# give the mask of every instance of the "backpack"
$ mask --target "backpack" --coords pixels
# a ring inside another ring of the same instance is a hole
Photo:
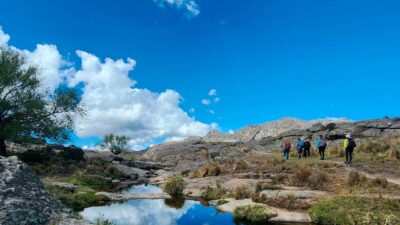
[[[321,143],[320,146],[322,147],[326,147],[327,145],[327,140],[325,139],[321,139]]]
[[[290,141],[288,140],[286,140],[284,144],[285,144],[285,149],[290,149],[291,145]]]
[[[356,144],[354,140],[355,139],[349,138],[348,142],[348,146],[346,147],[353,149],[356,147]]]
[[[304,142],[304,147],[307,149],[311,147],[311,143],[309,141],[305,141],[307,142]]]

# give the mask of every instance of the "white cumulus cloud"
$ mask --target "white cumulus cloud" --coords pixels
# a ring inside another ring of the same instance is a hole
[[[177,91],[168,89],[160,93],[135,87],[137,82],[128,75],[135,69],[136,61],[130,58],[124,60],[107,58],[103,61],[94,55],[83,51],[75,51],[81,61],[80,68],[75,68],[72,63],[64,60],[62,56],[55,45],[45,44],[38,44],[33,51],[19,49],[13,46],[9,46],[26,56],[28,63],[36,65],[39,70],[39,77],[42,81],[42,86],[52,92],[61,84],[67,84],[72,87],[82,87],[82,104],[87,110],[87,116],[83,118],[76,118],[76,124],[75,133],[80,137],[102,136],[108,133],[122,134],[127,135],[131,138],[131,145],[136,149],[142,149],[154,143],[154,139],[177,140],[192,136],[203,136],[218,125],[214,124],[206,124],[198,121],[180,108],[181,96]],[[10,38],[0,27],[0,44],[7,44]]]
[[[10,41],[10,36],[4,32],[2,26],[0,26],[0,47],[3,46],[9,45],[8,44],[9,39]]]
[[[217,96],[217,90],[215,89],[210,89],[208,95],[211,96]]]
[[[211,103],[212,102],[208,99],[202,99],[201,102],[203,105],[210,105]]]
[[[194,17],[199,15],[200,13],[200,8],[198,4],[193,0],[152,0],[155,2],[159,5],[162,6],[168,5],[180,9],[185,10],[187,15],[190,17]]]
[[[77,123],[76,133],[80,137],[101,136],[108,133],[122,134],[127,135],[132,138],[132,145],[140,148],[149,143],[156,138],[176,139],[183,138],[190,136],[204,136],[211,128],[211,126],[197,121],[180,108],[181,97],[179,93],[173,90],[169,90],[159,93],[149,91],[151,90],[135,88],[136,81],[132,80],[129,76],[129,72],[133,70],[136,63],[133,59],[121,60],[115,60],[108,58],[103,62],[96,56],[83,51],[77,51],[78,56],[82,59],[82,64],[81,68],[74,76],[69,79],[71,87],[80,83],[84,83],[82,101],[83,105],[88,109],[88,117],[79,119]]]

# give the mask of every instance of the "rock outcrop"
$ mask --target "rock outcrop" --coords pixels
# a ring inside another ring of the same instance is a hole
[[[224,134],[217,131],[212,131],[201,140],[208,142],[249,142],[254,140],[257,141],[261,140],[267,137],[275,137],[282,133],[293,130],[302,130],[310,128],[316,124],[320,124],[325,125],[332,123],[338,123],[349,122],[351,121],[344,118],[336,119],[325,119],[306,121],[298,119],[292,118],[284,118],[282,119],[266,123],[259,125],[254,125],[245,127],[231,134]]]
[[[188,140],[179,142],[172,142],[154,146],[142,156],[152,161],[158,161],[171,166],[175,171],[186,172],[212,162],[227,162],[229,163],[244,156],[247,151],[266,151],[270,152],[282,150],[283,140],[289,138],[295,144],[298,137],[315,140],[318,135],[322,135],[327,137],[329,141],[329,145],[339,144],[346,134],[350,133],[357,139],[375,138],[384,137],[400,137],[400,118],[394,119],[385,119],[369,120],[353,122],[344,119],[336,120],[317,120],[306,122],[294,119],[284,119],[276,122],[268,123],[263,125],[244,128],[234,134],[222,134],[212,133],[204,138],[192,138]]]
[[[42,183],[25,164],[20,161],[14,156],[9,158],[0,157],[0,224],[5,225],[29,225],[40,225],[49,223],[52,220],[58,217],[65,210],[59,202],[54,199],[50,193],[46,191]]]

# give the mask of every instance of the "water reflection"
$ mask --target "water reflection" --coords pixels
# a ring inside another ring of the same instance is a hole
[[[242,223],[235,221],[231,214],[218,212],[215,207],[204,205],[196,201],[182,199],[156,200],[133,200],[120,203],[116,203],[106,206],[86,208],[81,214],[85,219],[95,223],[98,218],[102,218],[107,219],[117,225],[241,225]],[[122,193],[147,192],[161,192],[161,189],[155,186],[147,186],[141,185],[122,191]]]

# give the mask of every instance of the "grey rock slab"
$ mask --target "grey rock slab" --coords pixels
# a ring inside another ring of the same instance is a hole
[[[322,196],[326,194],[327,193],[322,191],[304,190],[263,190],[265,191],[261,191],[260,194],[263,195],[268,198],[275,198],[292,196],[296,198],[306,199],[309,198],[317,198]]]

